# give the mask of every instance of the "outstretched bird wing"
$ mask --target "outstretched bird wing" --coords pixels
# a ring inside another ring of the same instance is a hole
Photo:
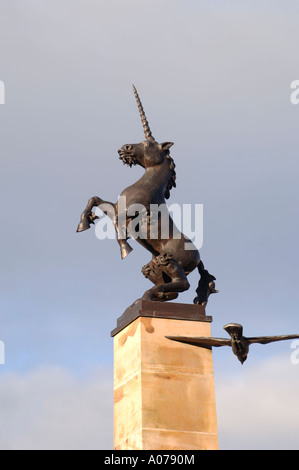
[[[231,346],[231,340],[229,339],[220,338],[204,337],[194,337],[172,336],[166,336],[166,338],[171,340],[180,342],[196,346],[209,349],[212,347]]]
[[[298,338],[299,338],[299,337],[298,333],[297,335],[288,335],[272,336],[268,336],[254,337],[246,338],[249,342],[250,344],[254,343],[267,344],[273,342],[287,340]]]

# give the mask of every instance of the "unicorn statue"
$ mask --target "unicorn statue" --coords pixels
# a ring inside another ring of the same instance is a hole
[[[167,208],[166,201],[170,196],[171,189],[176,186],[176,176],[174,159],[169,155],[172,142],[158,143],[152,135],[142,104],[135,86],[132,86],[139,111],[146,139],[140,143],[123,145],[118,151],[119,157],[125,165],[130,166],[139,165],[145,170],[143,175],[137,182],[123,190],[117,202],[113,203],[104,200],[97,196],[91,197],[81,216],[77,232],[88,230],[98,217],[93,210],[97,206],[113,221],[122,259],[133,250],[127,240],[133,238],[152,254],[152,260],[142,268],[142,274],[155,285],[145,292],[142,299],[152,301],[169,301],[177,298],[180,293],[188,290],[190,286],[187,276],[197,268],[200,275],[196,296],[193,302],[197,304],[206,305],[210,294],[218,292],[215,288],[215,278],[204,267],[197,248],[190,239],[180,232],[174,223]]]

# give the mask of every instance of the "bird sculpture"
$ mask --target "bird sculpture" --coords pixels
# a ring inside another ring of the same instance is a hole
[[[271,336],[249,337],[243,336],[243,326],[237,323],[229,323],[223,327],[231,337],[230,339],[223,338],[203,337],[194,337],[172,336],[166,336],[166,338],[171,340],[189,344],[199,347],[210,349],[213,347],[230,346],[233,352],[237,357],[239,361],[243,364],[247,358],[250,345],[254,343],[265,344],[273,342],[299,338],[298,334],[291,335]]]

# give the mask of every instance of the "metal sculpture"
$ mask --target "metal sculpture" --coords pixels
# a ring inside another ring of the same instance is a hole
[[[77,230],[79,232],[89,229],[91,224],[98,218],[93,211],[94,206],[98,206],[107,215],[111,218],[114,224],[122,259],[126,257],[132,250],[127,240],[132,237],[152,254],[152,260],[142,268],[142,272],[155,286],[145,292],[142,299],[156,301],[167,301],[177,298],[180,292],[188,290],[190,286],[187,277],[196,267],[201,275],[194,303],[206,305],[210,294],[218,292],[215,288],[215,278],[204,267],[197,249],[188,238],[177,229],[167,209],[166,201],[170,196],[171,189],[176,186],[175,164],[169,151],[173,143],[169,142],[158,143],[152,135],[140,98],[135,87],[133,86],[134,92],[141,118],[146,139],[141,143],[124,145],[118,151],[119,157],[127,166],[139,165],[144,168],[145,172],[141,178],[134,184],[122,191],[120,198],[115,204],[103,200],[96,196],[89,199],[87,206],[82,214]],[[164,214],[156,217],[155,237],[151,236],[153,229],[150,223],[153,207],[164,207]],[[167,238],[163,234],[162,221],[166,214],[168,229]],[[131,211],[131,207],[140,207],[145,209]],[[136,237],[136,225],[140,234]],[[136,213],[138,213],[138,218],[136,223]],[[121,202],[125,199],[125,205]],[[188,249],[185,248],[188,243]]]
[[[199,347],[211,349],[211,347],[216,347],[227,346],[231,347],[233,352],[237,357],[239,361],[243,364],[247,358],[250,345],[256,343],[263,344],[267,344],[272,342],[281,341],[299,338],[299,334],[290,335],[272,336],[250,337],[243,336],[243,326],[236,323],[229,323],[223,327],[231,337],[230,339],[223,338],[203,337],[192,337],[170,336],[166,336],[166,338],[171,340],[189,344]]]

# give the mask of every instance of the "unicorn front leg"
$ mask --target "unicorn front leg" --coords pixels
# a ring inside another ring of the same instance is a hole
[[[112,221],[115,227],[116,232],[117,236],[117,241],[120,247],[122,259],[126,257],[132,250],[131,246],[127,243],[126,239],[122,237],[122,232],[118,225],[118,218],[116,215],[116,205],[110,202],[102,200],[102,199],[96,196],[91,198],[90,198],[86,207],[81,216],[81,218],[77,228],[77,232],[81,232],[89,229],[91,224],[94,224],[94,220],[100,218],[91,210],[96,206],[100,208]]]
[[[90,224],[94,224],[94,219],[95,221],[98,217],[92,212],[92,210],[94,206],[98,206],[100,204],[104,201],[96,196],[91,198],[90,198],[86,207],[86,208],[81,215],[81,218],[76,231],[81,232],[86,230],[90,228]]]
[[[116,215],[114,219],[114,224],[117,236],[117,240],[120,246],[121,254],[121,258],[124,259],[133,249],[129,244],[127,241],[127,237],[124,235],[126,232],[126,227],[118,225],[118,218]]]

